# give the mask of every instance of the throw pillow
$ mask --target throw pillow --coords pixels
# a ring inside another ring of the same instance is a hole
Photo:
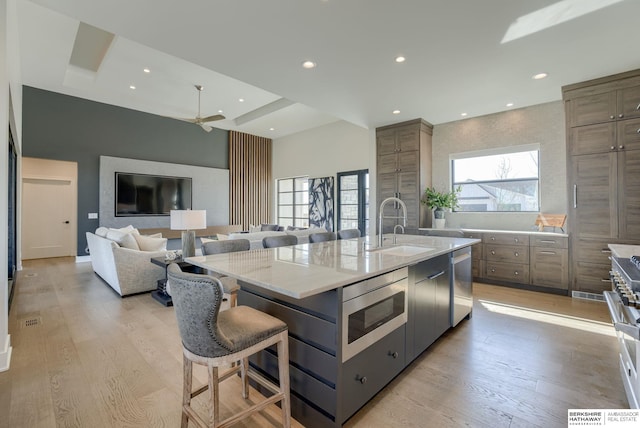
[[[128,235],[131,233],[124,232],[114,229],[108,229],[107,234],[106,233],[105,238],[113,241],[119,244],[121,244],[121,242],[124,236]]]
[[[261,231],[278,231],[279,225],[275,224],[262,224],[261,227]]]
[[[216,239],[207,238],[203,237],[200,238],[202,244],[203,244],[216,241]]]
[[[153,237],[136,234],[134,234],[135,241],[136,241],[141,251],[166,251],[167,239],[165,238]]]
[[[139,234],[139,231],[131,225],[128,225],[128,226],[121,228],[109,228],[109,230],[122,232],[125,233],[130,233]]]
[[[95,235],[102,237],[106,237],[107,234],[109,229],[105,227],[98,227],[95,232]]]
[[[140,250],[139,244],[137,242],[136,237],[139,236],[132,233],[128,233],[123,236],[119,243],[121,247],[130,249],[138,251]]]
[[[145,235],[143,236],[154,238],[162,238],[162,233],[154,233],[156,234]]]
[[[223,240],[228,240],[229,238],[229,236],[224,234],[217,234],[217,236],[218,240],[222,241]]]
[[[254,233],[262,231],[262,229],[260,225],[254,226],[256,225],[250,224],[249,231],[249,233]]]

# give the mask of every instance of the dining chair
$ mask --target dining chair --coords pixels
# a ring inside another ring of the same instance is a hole
[[[309,242],[312,243],[324,242],[336,240],[336,233],[332,232],[320,232],[318,233],[313,233],[309,235]]]
[[[274,248],[278,247],[296,245],[298,241],[297,237],[292,235],[280,235],[278,236],[270,236],[263,238],[262,243],[264,248]]]
[[[360,230],[358,229],[345,229],[337,231],[338,239],[342,240],[343,239],[350,239],[357,238],[361,237]]]

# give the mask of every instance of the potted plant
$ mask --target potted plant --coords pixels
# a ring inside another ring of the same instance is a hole
[[[444,208],[453,209],[458,207],[458,194],[461,190],[461,186],[459,186],[450,192],[438,192],[432,187],[425,190],[423,198],[421,202],[429,208],[434,210],[434,217],[436,220],[436,228],[444,228]]]

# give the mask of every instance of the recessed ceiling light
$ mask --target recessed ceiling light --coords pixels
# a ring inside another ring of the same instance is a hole
[[[509,102],[511,103],[507,103],[506,105],[507,107],[511,107],[515,104],[513,103]]]
[[[400,63],[405,62],[406,58],[403,56],[398,56],[395,58],[395,62]]]
[[[468,115],[466,114],[468,113],[465,112],[461,113],[462,118],[463,117],[466,117]]]
[[[242,98],[239,98],[238,100],[239,102],[243,102],[246,101]]]
[[[143,72],[148,73],[152,72],[151,71],[149,68],[145,68],[144,67]]]
[[[548,74],[543,72],[544,73],[538,73],[531,77],[536,80],[537,80],[545,78],[549,75]]]
[[[400,112],[400,110],[394,110],[392,113],[395,115],[399,114]]]
[[[223,110],[218,110],[218,113],[222,114],[223,112]]]
[[[129,88],[133,90],[137,89],[136,88],[134,85],[130,85]]]
[[[274,131],[276,129],[272,127],[268,129],[271,131]]]
[[[316,67],[317,65],[316,63],[310,60],[307,60],[302,63],[303,68],[308,69],[312,69]]]

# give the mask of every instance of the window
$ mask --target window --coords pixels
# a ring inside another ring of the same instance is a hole
[[[539,211],[539,149],[522,151],[476,156],[452,156],[452,177],[453,189],[460,188],[458,199],[459,206],[456,211],[476,212]]]
[[[348,229],[359,229],[362,236],[368,235],[369,229],[369,177],[368,170],[358,170],[360,171],[342,172],[337,174],[338,181],[337,226],[337,230]]]
[[[277,196],[277,223],[282,226],[303,227],[308,227],[309,221],[308,209],[309,205],[308,177],[299,177],[276,180]]]

